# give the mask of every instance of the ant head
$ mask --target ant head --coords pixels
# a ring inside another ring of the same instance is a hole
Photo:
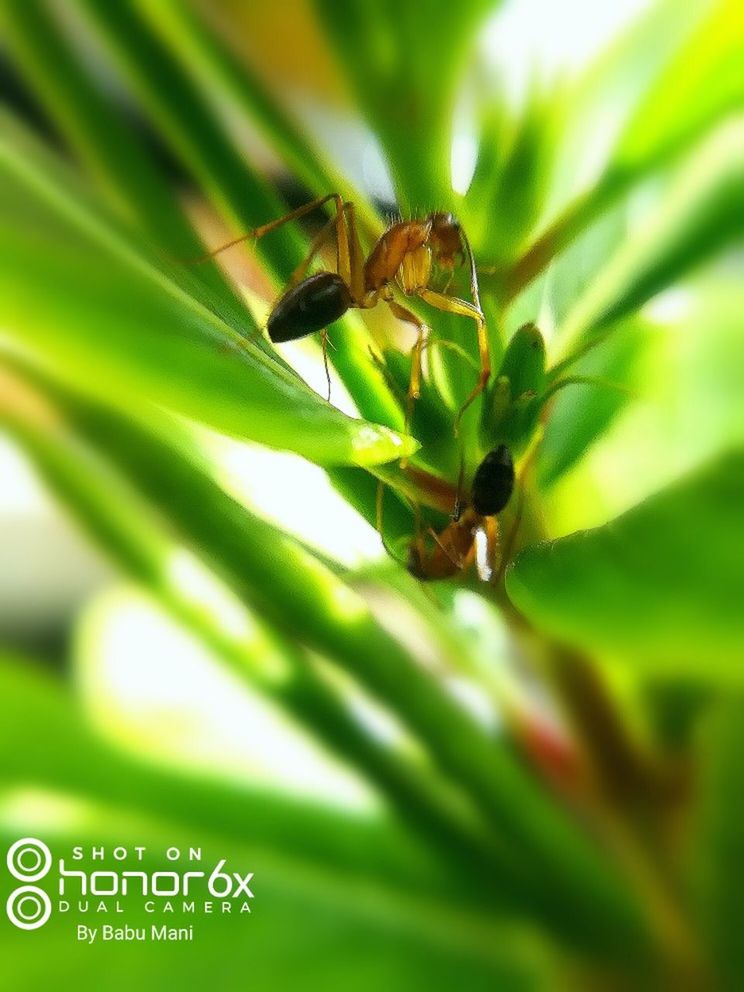
[[[432,225],[432,230],[453,229],[460,231],[460,226],[459,222],[453,214],[448,212],[435,212],[429,215],[429,219]]]
[[[431,231],[429,239],[437,259],[441,265],[450,269],[454,267],[456,256],[463,258],[462,231],[458,220],[451,213],[443,212],[435,212],[428,217],[431,225]]]

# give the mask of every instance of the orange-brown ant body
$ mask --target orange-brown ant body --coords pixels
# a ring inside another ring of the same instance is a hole
[[[335,216],[328,220],[313,241],[307,256],[291,276],[288,289],[273,307],[267,322],[269,336],[273,342],[286,342],[320,331],[325,336],[326,328],[350,309],[369,309],[384,301],[395,317],[416,326],[418,335],[413,351],[408,398],[409,406],[420,394],[422,352],[426,331],[424,322],[395,298],[396,290],[404,296],[419,298],[438,310],[463,316],[473,320],[476,326],[480,359],[480,375],[477,383],[458,413],[455,428],[463,413],[484,389],[490,375],[490,360],[486,327],[480,303],[475,263],[469,244],[459,223],[450,213],[434,212],[422,220],[401,221],[392,225],[381,235],[365,258],[358,235],[353,204],[342,200],[338,194],[330,194],[311,202],[226,244],[204,257],[210,257],[246,239],[258,240],[287,222],[299,219],[332,200],[335,206]],[[471,302],[430,287],[435,268],[450,275],[466,258],[469,264]],[[336,272],[320,271],[308,276],[307,272],[315,257],[334,233],[337,256]]]
[[[467,504],[463,505],[459,484],[451,521],[439,534],[431,528],[424,534],[420,529],[409,546],[406,567],[415,578],[424,581],[447,579],[466,573],[474,564],[481,581],[490,581],[499,573],[500,543],[500,530],[497,516],[509,503],[515,486],[515,472],[510,449],[503,444],[487,454],[475,472]],[[378,530],[382,536],[382,503],[383,485],[378,490]],[[438,494],[433,494],[438,502]]]

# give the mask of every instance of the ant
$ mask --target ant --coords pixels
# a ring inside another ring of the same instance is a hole
[[[435,212],[420,220],[403,221],[393,224],[381,235],[365,259],[358,234],[353,203],[344,201],[338,193],[332,193],[304,205],[225,244],[194,261],[203,261],[245,240],[258,240],[288,222],[298,220],[333,200],[336,215],[329,219],[314,238],[307,256],[290,277],[288,288],[271,310],[267,324],[269,337],[273,343],[292,341],[317,332],[321,333],[325,361],[327,327],[350,309],[371,309],[380,301],[385,302],[395,317],[413,325],[418,335],[412,353],[406,424],[408,429],[413,401],[420,397],[421,359],[427,328],[421,319],[395,299],[396,287],[405,297],[417,297],[439,310],[467,317],[476,323],[481,372],[478,381],[456,416],[455,434],[465,411],[484,389],[491,373],[487,331],[480,301],[474,256],[462,227],[451,213]],[[435,267],[449,275],[448,288],[456,265],[460,265],[468,258],[472,302],[429,288]],[[336,272],[322,270],[307,277],[307,271],[315,258],[335,232],[337,259]]]
[[[419,531],[409,548],[406,568],[413,576],[422,581],[452,578],[459,573],[465,573],[475,563],[480,581],[490,582],[499,569],[499,528],[497,516],[508,504],[513,492],[515,483],[515,471],[510,449],[503,443],[486,455],[475,472],[472,485],[469,505],[462,505],[460,479],[451,522],[438,534],[430,527],[428,533],[432,543],[427,543],[424,535]],[[378,530],[382,536],[382,483],[378,490]]]

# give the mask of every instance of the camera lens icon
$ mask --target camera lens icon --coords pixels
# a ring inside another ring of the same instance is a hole
[[[52,860],[51,852],[47,845],[35,838],[22,838],[12,844],[7,853],[7,866],[9,871],[16,879],[26,882],[35,882],[47,874],[51,866]]]
[[[11,892],[6,903],[6,913],[11,923],[18,928],[25,930],[34,930],[44,925],[50,917],[52,909],[51,900],[48,894],[35,885],[25,884]],[[12,844],[7,853],[7,868],[11,875],[20,881],[28,883],[38,881],[49,872],[52,862],[51,852],[45,843],[35,838],[22,838]]]
[[[50,917],[52,908],[50,897],[47,893],[33,885],[26,885],[18,888],[11,893],[6,902],[6,913],[11,923],[18,928],[25,930],[32,930],[37,929],[44,925]]]

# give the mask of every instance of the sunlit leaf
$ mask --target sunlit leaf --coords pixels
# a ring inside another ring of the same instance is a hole
[[[742,103],[741,53],[744,48],[744,32],[737,0],[717,0],[711,6],[705,1],[686,4],[683,9],[669,1],[652,10],[608,56],[600,59],[574,93],[569,89],[564,100],[566,115],[551,199],[553,210],[530,246],[512,266],[493,265],[484,283],[510,299],[532,280],[577,237],[632,190],[671,163],[717,125],[736,114]],[[588,143],[586,133],[598,131]],[[567,189],[574,193],[565,203]],[[577,148],[584,158],[576,159]],[[556,201],[561,209],[555,216]]]
[[[635,373],[640,362],[647,339],[648,330],[637,317],[625,322],[614,335],[578,361],[567,374],[565,386],[556,394],[552,403],[538,457],[538,472],[541,486],[548,487],[577,461],[594,441],[603,435],[619,412],[634,399]],[[578,377],[575,382],[570,381],[573,376]],[[582,383],[580,377],[587,377]]]
[[[186,65],[200,74],[204,81],[206,95],[225,95],[238,112],[259,127],[283,162],[307,187],[316,197],[337,191],[355,203],[359,220],[372,231],[380,231],[380,221],[367,202],[326,156],[324,151],[272,94],[244,61],[239,61],[193,9],[178,0],[168,0],[155,5],[145,2],[139,4],[141,12],[183,59]]]
[[[669,65],[675,61],[688,40],[693,38],[712,7],[710,0],[690,0],[682,6],[675,0],[654,0],[620,37],[613,40],[568,87],[564,97],[564,119],[552,182],[549,210],[553,214],[564,206],[567,200],[596,183],[611,165],[620,137],[631,119],[638,121],[643,120],[642,106],[656,90]],[[635,182],[643,175],[646,162],[636,161]],[[592,141],[585,140],[590,132]]]
[[[154,429],[105,409],[96,410],[58,393],[56,400],[88,438],[93,439],[98,453],[77,452],[78,443],[57,427],[50,436],[43,420],[10,407],[11,425],[60,495],[93,531],[141,572],[140,555],[145,554],[145,575],[152,574],[165,602],[190,622],[190,608],[201,623],[199,604],[179,603],[179,590],[164,584],[159,558],[142,545],[122,488],[114,508],[106,491],[115,484],[109,467],[104,473],[95,465],[104,453],[131,477],[140,495],[160,506],[259,616],[291,639],[328,656],[396,714],[427,746],[438,765],[482,809],[492,825],[487,836],[474,835],[485,857],[512,897],[574,934],[589,932],[607,948],[643,944],[643,930],[630,896],[597,856],[589,839],[581,835],[508,750],[470,717],[433,676],[420,668],[403,646],[379,625],[363,598],[285,535],[246,511],[220,491],[205,471],[200,457],[178,440],[178,432]],[[505,852],[513,847],[531,852],[527,864],[541,863],[540,872],[508,861]],[[415,805],[428,787],[426,778],[407,777],[407,791]],[[221,632],[207,612],[207,636]],[[562,916],[566,900],[575,906],[571,918]],[[549,891],[543,886],[546,872],[554,879]],[[224,646],[239,661],[229,640]]]
[[[741,609],[742,558],[736,537],[744,522],[744,453],[737,451],[719,459],[689,478],[683,479],[604,526],[526,549],[508,570],[507,587],[513,602],[538,628],[555,637],[591,650],[617,655],[638,668],[671,674],[685,671],[704,679],[740,681],[744,678],[744,614]]]
[[[49,115],[85,165],[112,206],[126,219],[134,222],[177,257],[193,257],[201,254],[205,249],[185,218],[169,186],[134,132],[111,107],[68,44],[48,5],[42,2],[31,4],[9,0],[0,12],[12,53]],[[213,263],[199,268],[195,275],[205,280],[227,305],[236,305],[237,300]]]
[[[676,280],[693,266],[734,241],[744,230],[744,124],[736,123],[719,132],[691,159],[663,201],[637,232],[623,244],[570,310],[561,329],[563,355],[569,359],[608,326],[640,306],[653,295]]]
[[[715,122],[740,113],[744,99],[744,74],[741,69],[744,52],[744,11],[738,0],[715,0],[710,13],[666,67],[659,80],[643,96],[620,138],[609,169],[619,172],[639,174],[688,145]]]
[[[151,116],[206,193],[239,234],[286,213],[286,206],[265,180],[245,161],[216,118],[192,78],[147,26],[132,3],[111,4],[101,0],[80,0],[79,6],[120,65],[141,101],[144,111]],[[296,231],[287,226],[258,247],[259,254],[265,258],[281,281],[285,281],[302,258],[302,247]]]
[[[0,145],[3,215],[0,236],[2,290],[0,308],[6,332],[86,389],[128,405],[135,396],[163,404],[228,433],[295,451],[323,464],[365,464],[396,459],[413,446],[387,429],[349,419],[308,389],[295,375],[285,371],[249,338],[241,335],[163,271],[167,264],[120,229],[66,179],[66,173],[7,120]],[[47,234],[36,233],[42,223]]]
[[[458,4],[442,0],[427,0],[412,5],[389,0],[372,4],[359,0],[339,4],[331,0],[315,0],[319,16],[345,70],[361,109],[381,142],[389,163],[401,208],[406,211],[445,209],[451,200],[449,133],[459,78],[468,47],[487,10],[497,7],[497,0],[463,0]]]

